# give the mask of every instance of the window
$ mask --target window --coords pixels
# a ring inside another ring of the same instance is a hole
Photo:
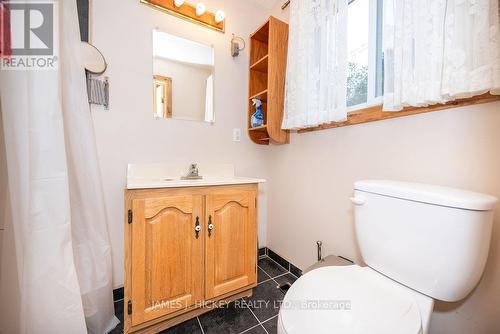
[[[347,90],[346,97],[348,109],[346,121],[334,121],[320,125],[302,128],[297,131],[302,133],[388,119],[396,117],[406,116],[464,106],[499,101],[500,97],[496,92],[500,90],[493,87],[488,93],[462,98],[458,97],[450,101],[438,102],[424,106],[405,106],[400,110],[392,112],[383,112],[383,95],[391,92],[384,92],[384,79],[388,83],[392,76],[384,73],[384,58],[389,59],[390,54],[384,57],[382,44],[383,20],[383,11],[387,12],[387,25],[390,26],[393,2],[386,0],[384,9],[384,0],[348,0],[347,15],[347,47],[342,50],[347,50]],[[398,24],[404,28],[411,29],[412,23],[410,14],[415,10],[412,6],[421,6],[420,2],[416,0],[402,7],[409,17]],[[498,26],[493,13],[497,8],[482,8],[490,11],[490,24],[493,28]],[[433,14],[436,21],[444,20],[437,6]],[[463,47],[464,39],[456,38],[457,44]],[[452,24],[449,28],[454,31],[461,31]],[[402,39],[404,36],[396,35],[392,37]],[[425,3],[433,8],[433,4]],[[388,32],[394,34],[394,30]],[[389,72],[391,64],[389,60]],[[390,84],[386,88],[390,90]]]
[[[368,105],[372,105],[381,102],[380,96],[383,94],[383,68],[382,45],[382,0],[350,0],[348,11],[348,63],[347,94],[347,106],[356,109]]]
[[[352,0],[340,1],[329,0],[325,1],[297,1],[291,3],[290,33],[287,69],[287,103],[283,122],[285,129],[297,129],[299,133],[344,126],[446,109],[461,106],[500,100],[500,91],[498,87],[497,54],[492,51],[483,56],[476,40],[463,38],[463,30],[475,36],[486,44],[498,45],[495,32],[498,28],[497,6],[478,8],[471,12],[467,6],[456,9],[465,17],[471,18],[464,22],[452,21],[453,13],[446,15],[446,1],[437,5],[433,2],[386,0]],[[471,87],[472,74],[484,68],[491,73],[480,80],[489,92]],[[489,21],[480,30],[474,28],[475,21],[484,19]],[[456,52],[469,58],[457,62],[454,56]],[[391,20],[396,10],[400,16],[397,20]],[[429,47],[435,47],[437,52],[428,52]],[[387,40],[383,43],[383,32],[387,34]],[[398,57],[393,56],[395,47],[398,51]],[[429,28],[434,35],[428,39]],[[434,68],[427,67],[430,62]],[[388,18],[383,22],[384,14]]]

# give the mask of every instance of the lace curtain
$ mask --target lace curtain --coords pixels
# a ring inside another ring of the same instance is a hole
[[[284,118],[282,128],[287,129],[294,129],[314,126],[335,121],[345,120],[347,116],[346,97],[347,69],[347,0],[293,0],[290,5],[289,41]]]
[[[384,0],[384,29],[383,34],[384,64],[384,111],[397,111],[406,106],[425,106],[438,103],[443,103],[459,98],[470,97],[488,92],[500,94],[500,55],[498,0]]]

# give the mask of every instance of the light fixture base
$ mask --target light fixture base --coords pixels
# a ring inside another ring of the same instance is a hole
[[[174,16],[181,18],[186,20],[206,27],[223,33],[225,32],[225,19],[218,23],[215,20],[215,14],[211,12],[207,11],[201,16],[196,16],[196,7],[185,0],[183,4],[179,9],[174,5],[174,1],[154,0],[138,0],[142,3],[145,4]]]

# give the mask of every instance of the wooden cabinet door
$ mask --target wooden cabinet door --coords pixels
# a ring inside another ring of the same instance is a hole
[[[203,218],[203,199],[201,195],[196,196],[187,195],[157,198],[135,199],[132,203],[133,214],[132,227],[131,261],[132,299],[132,326],[166,315],[193,305],[202,300],[203,240],[204,225]],[[197,238],[195,231],[197,216],[201,230]]]
[[[223,190],[206,195],[206,213],[207,231],[211,222],[213,229],[205,235],[205,299],[209,300],[216,297],[256,283],[256,255],[257,254],[255,192],[249,191],[240,191]]]

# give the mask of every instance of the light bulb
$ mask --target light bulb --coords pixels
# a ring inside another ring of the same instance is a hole
[[[217,10],[216,14],[215,15],[215,19],[216,23],[218,23],[222,22],[225,18],[225,12],[222,10]]]
[[[197,16],[201,16],[205,13],[206,9],[206,7],[204,3],[198,3],[196,6],[196,14]]]
[[[179,8],[180,7],[184,4],[184,0],[174,0],[174,3],[175,7]]]

